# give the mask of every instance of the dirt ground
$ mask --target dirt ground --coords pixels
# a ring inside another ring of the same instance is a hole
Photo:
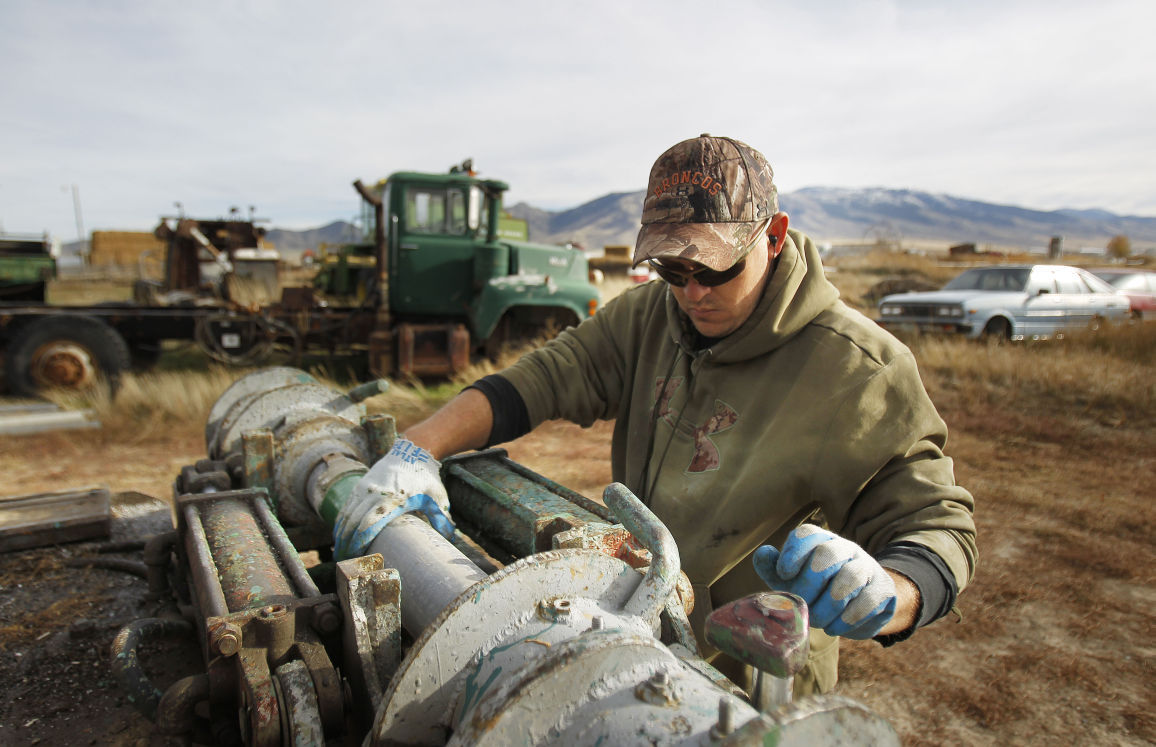
[[[959,598],[958,615],[935,623],[908,641],[886,650],[871,642],[844,642],[839,693],[864,702],[890,720],[906,744],[1149,744],[1156,741],[1156,630],[1156,515],[1151,504],[1156,475],[1156,431],[1150,418],[1104,424],[1094,413],[1052,412],[1046,404],[980,409],[943,386],[932,394],[953,431],[948,451],[956,460],[956,478],[976,495],[981,560],[974,584]],[[117,687],[108,668],[108,646],[121,625],[152,613],[143,580],[122,572],[66,566],[66,561],[91,552],[91,544],[74,544],[0,556],[0,745],[53,744],[164,745]],[[200,422],[139,442],[109,440],[100,430],[0,438],[0,496],[95,485],[165,499],[179,467],[203,457]],[[586,430],[554,423],[508,447],[512,456],[562,483],[595,496],[609,480],[607,424]],[[156,507],[136,494],[117,509],[123,522],[156,521],[146,510]]]

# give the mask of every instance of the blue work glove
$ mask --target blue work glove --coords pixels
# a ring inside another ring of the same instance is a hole
[[[396,517],[411,512],[420,512],[439,533],[448,538],[453,535],[454,527],[448,516],[450,509],[447,493],[440,479],[440,464],[429,452],[402,438],[397,438],[388,454],[376,463],[357,482],[336,516],[334,528],[334,555],[337,561],[364,555],[369,546],[386,525]]]
[[[790,534],[781,551],[770,545],[761,546],[752,554],[755,571],[771,589],[795,593],[808,603],[811,627],[819,627],[830,635],[862,640],[874,637],[893,616],[897,602],[895,582],[880,565],[857,544],[813,525],[803,523]]]

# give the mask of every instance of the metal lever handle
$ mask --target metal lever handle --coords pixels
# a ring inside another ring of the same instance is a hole
[[[759,670],[760,676],[755,699],[757,708],[764,711],[790,701],[793,677],[806,664],[809,647],[809,615],[806,601],[789,592],[769,591],[754,594],[734,601],[712,612],[707,618],[705,633],[706,640],[724,653]]]
[[[604,501],[624,527],[651,553],[652,562],[641,584],[624,607],[624,611],[641,617],[653,624],[665,606],[669,595],[674,591],[680,570],[680,559],[677,546],[671,533],[658,517],[621,483],[613,483],[604,490]]]

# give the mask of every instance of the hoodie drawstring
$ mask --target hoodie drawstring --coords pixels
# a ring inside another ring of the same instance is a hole
[[[669,384],[672,373],[683,354],[682,346],[676,343],[674,356],[662,381],[662,390],[657,393],[653,407],[649,428],[646,456],[638,483],[643,492],[640,498],[647,507],[651,505],[651,494],[657,480],[657,475],[673,440],[686,408],[681,408],[674,424],[674,428],[659,461],[659,468],[652,479],[650,475],[650,465],[656,438],[657,423],[659,416],[659,406]]]

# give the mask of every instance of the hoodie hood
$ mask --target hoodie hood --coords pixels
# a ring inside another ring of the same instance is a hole
[[[759,356],[778,348],[839,299],[838,289],[827,280],[817,248],[809,237],[792,229],[788,233],[782,249],[772,268],[772,274],[761,299],[747,320],[734,332],[714,343],[709,349],[711,360],[716,363],[734,363]],[[692,354],[697,334],[691,321],[678,305],[672,292],[667,287],[665,300],[669,332],[673,340],[688,354]]]

